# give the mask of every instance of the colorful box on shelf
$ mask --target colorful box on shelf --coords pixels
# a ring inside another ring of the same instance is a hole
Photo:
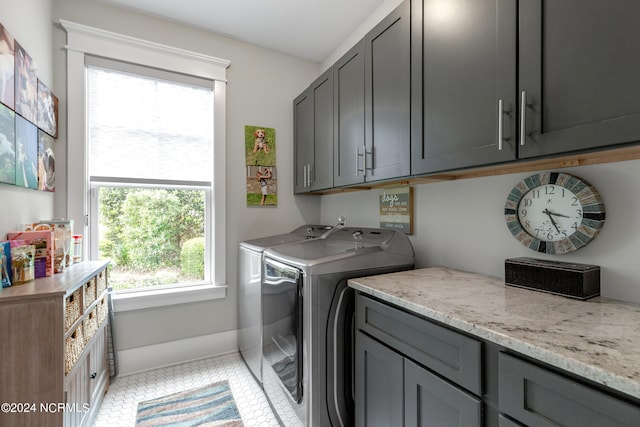
[[[0,289],[11,286],[12,282],[11,277],[12,277],[11,258],[11,250],[9,241],[0,241]]]
[[[42,231],[22,231],[11,232],[7,233],[7,240],[23,240],[35,247],[34,270],[35,278],[45,277],[53,275],[54,270],[54,266],[53,262],[54,258],[54,233],[50,230],[44,230]]]

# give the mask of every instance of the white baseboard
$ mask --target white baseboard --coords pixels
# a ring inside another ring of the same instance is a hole
[[[238,351],[238,345],[237,330],[224,332],[174,341],[119,351],[117,352],[118,362],[118,375],[123,376],[201,359]]]

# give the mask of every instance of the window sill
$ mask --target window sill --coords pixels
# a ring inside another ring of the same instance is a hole
[[[186,303],[224,298],[226,297],[226,286],[214,285],[200,285],[180,288],[162,289],[143,291],[116,293],[112,293],[113,308],[114,312],[122,312]]]

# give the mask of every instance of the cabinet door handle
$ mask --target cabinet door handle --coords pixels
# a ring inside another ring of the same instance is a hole
[[[363,154],[360,154],[360,147],[356,146],[356,177],[359,176],[359,172],[361,171],[363,172],[363,176],[365,176],[366,162],[366,158],[363,150]],[[363,161],[365,168],[361,169],[360,168],[360,164],[359,159],[360,157],[364,157]]]
[[[373,146],[370,151],[366,151],[366,145],[364,149],[365,151],[364,157],[365,161],[365,175],[367,170],[373,171],[373,165],[374,161],[373,156]],[[367,167],[367,162],[366,157],[368,153],[371,157],[370,165],[372,166]]]
[[[498,150],[502,151],[503,147],[503,99],[499,99],[498,102]]]
[[[526,95],[527,97],[526,91],[522,91],[521,96],[521,100],[520,133],[520,146],[524,146],[526,142],[526,135],[527,137],[526,128],[526,108],[528,107],[527,102]]]
[[[510,140],[510,138],[504,138],[504,132],[503,128],[504,124],[504,114],[510,115],[510,110],[504,110],[504,103],[503,99],[499,99],[498,102],[498,150],[501,151],[503,150],[503,145],[504,141]]]
[[[312,182],[314,182],[315,181],[314,176],[312,180],[312,170],[314,170],[314,169],[310,163],[308,166],[307,172],[308,170],[308,186],[311,187]]]
[[[95,379],[97,375],[97,372],[95,372],[91,374],[90,377],[91,379]]]
[[[307,165],[304,165],[303,170],[303,187],[306,188],[307,186]]]
[[[366,149],[366,145],[363,145],[363,166],[363,176],[366,177],[367,165],[367,159],[366,157],[367,153]]]

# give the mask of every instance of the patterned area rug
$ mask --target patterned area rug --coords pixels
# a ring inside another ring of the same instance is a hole
[[[159,426],[174,427],[209,426],[240,427],[244,426],[227,380],[225,380],[201,387],[138,403],[136,427],[146,427]]]

